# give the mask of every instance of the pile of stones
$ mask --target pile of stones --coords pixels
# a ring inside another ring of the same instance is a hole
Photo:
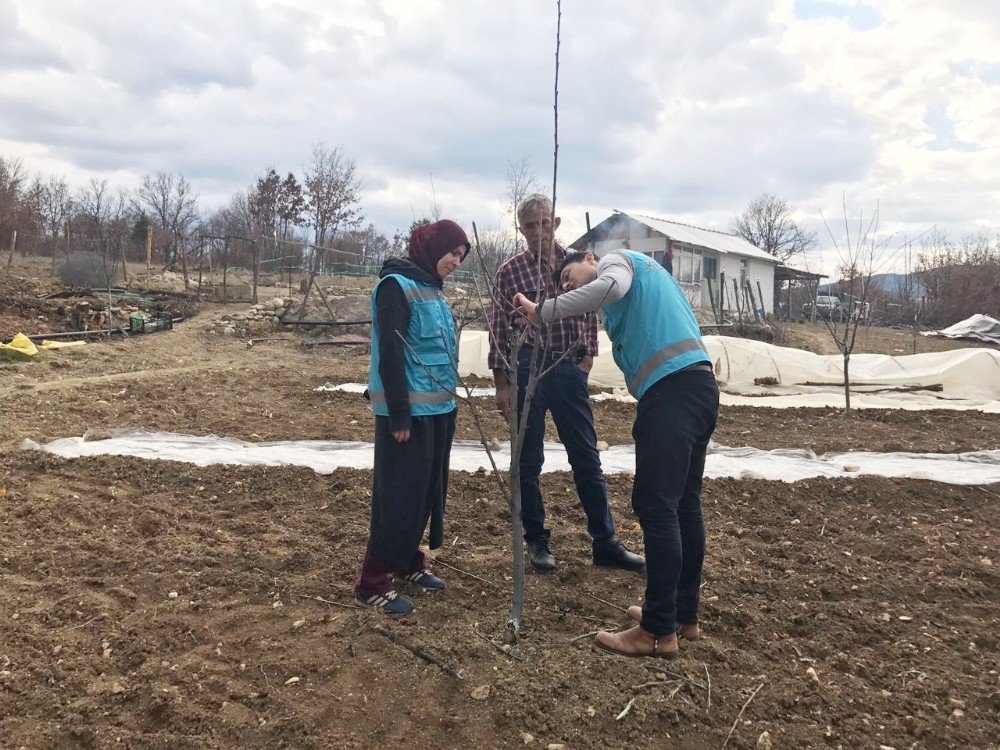
[[[251,336],[273,332],[277,327],[279,322],[289,309],[294,301],[290,298],[276,297],[254,305],[248,310],[243,312],[225,314],[211,324],[208,330],[219,335],[238,336]]]

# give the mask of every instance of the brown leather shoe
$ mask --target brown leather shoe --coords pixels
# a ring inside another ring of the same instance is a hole
[[[676,634],[668,634],[658,638],[637,625],[626,630],[618,632],[598,631],[595,640],[595,645],[601,649],[616,654],[631,657],[654,657],[672,659],[678,655],[678,646]]]
[[[700,629],[697,623],[689,624],[678,624],[676,631],[678,637],[692,641],[700,639]],[[642,617],[642,608],[638,605],[633,605],[627,608],[627,614],[629,618],[636,622],[640,622]]]

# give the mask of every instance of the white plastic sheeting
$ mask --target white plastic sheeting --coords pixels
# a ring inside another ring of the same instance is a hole
[[[1000,344],[1000,321],[989,316],[981,314],[976,314],[947,328],[936,331],[922,332],[923,336],[942,336],[952,338],[967,338],[985,341],[991,343]]]
[[[809,450],[784,449],[765,451],[750,447],[731,448],[713,444],[706,462],[706,477],[756,478],[789,482],[815,477],[856,477],[860,475],[928,479],[953,484],[970,485],[1000,482],[1000,450],[957,454],[874,453],[854,452],[817,456]],[[291,441],[251,443],[229,438],[118,430],[108,439],[87,441],[79,437],[59,439],[42,446],[26,440],[22,446],[69,458],[103,455],[133,456],[146,459],[171,460],[206,466],[217,464],[264,466],[304,466],[326,475],[338,468],[371,469],[373,461],[373,447],[370,443],[327,441]],[[451,469],[470,472],[490,468],[487,454],[479,443],[456,440],[451,453]],[[614,446],[600,455],[605,473],[634,473],[634,446]],[[546,444],[545,472],[571,470],[565,455],[559,444]],[[499,466],[509,465],[509,443],[493,453]]]
[[[856,354],[851,357],[852,406],[858,408],[951,409],[973,409],[1000,414],[1000,350],[966,348],[952,351],[893,357],[885,355]],[[843,361],[841,356],[826,356],[752,340],[708,335],[704,340],[724,393],[722,403],[774,407],[843,407]],[[492,376],[487,364],[488,333],[480,331],[462,331],[459,371],[461,375]],[[603,330],[599,335],[600,354],[596,359],[589,379],[593,386],[625,389],[624,377],[610,356],[611,345]],[[893,393],[870,394],[865,390],[940,385],[941,392]],[[777,386],[756,386],[755,379],[774,378]]]
[[[367,389],[367,385],[359,383],[348,383],[334,384],[328,382],[321,386],[312,389],[317,392],[343,392],[355,394],[363,394]],[[491,387],[471,387],[471,395],[474,397],[495,396],[495,388]],[[467,395],[464,387],[459,386],[457,394],[464,399]]]

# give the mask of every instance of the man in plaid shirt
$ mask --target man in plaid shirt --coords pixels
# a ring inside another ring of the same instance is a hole
[[[524,443],[520,457],[522,518],[530,565],[538,572],[552,572],[556,561],[550,550],[539,478],[544,458],[545,413],[550,411],[572,468],[577,492],[588,521],[588,531],[593,539],[592,558],[595,565],[644,572],[646,560],[628,550],[617,540],[599,455],[586,380],[598,350],[596,313],[564,319],[532,331],[516,362],[509,362],[511,342],[520,334],[527,322],[515,313],[511,301],[519,292],[536,302],[556,296],[558,290],[552,273],[567,253],[552,240],[561,219],[552,217],[552,203],[545,195],[533,194],[522,200],[517,209],[519,228],[529,247],[501,264],[495,277],[495,294],[490,314],[490,345],[489,364],[495,376],[497,408],[507,421],[512,415],[511,373],[517,373],[517,414],[522,414],[535,334],[541,336],[542,348],[538,368],[554,367],[537,385],[527,417]],[[568,351],[569,355],[555,364]]]

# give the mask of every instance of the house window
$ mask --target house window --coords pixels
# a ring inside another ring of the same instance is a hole
[[[718,260],[716,257],[706,256],[703,259],[703,274],[705,279],[717,279],[718,275]]]
[[[678,281],[691,283],[693,279],[693,253],[686,249],[681,252],[679,268]]]

